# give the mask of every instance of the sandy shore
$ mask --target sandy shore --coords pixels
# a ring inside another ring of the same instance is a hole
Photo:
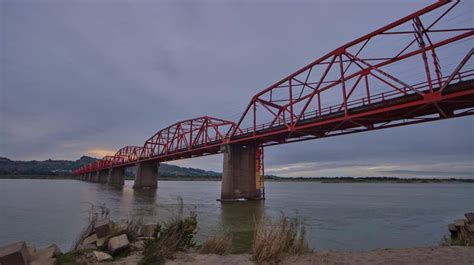
[[[384,249],[379,250],[346,252],[344,251],[319,251],[309,254],[284,260],[282,264],[340,265],[380,265],[378,264],[390,265],[474,265],[474,247],[467,247],[452,246],[448,247],[420,247],[416,248]],[[193,264],[202,265],[207,264],[246,265],[256,264],[250,260],[250,255],[231,255],[225,256],[190,254],[178,254],[177,259],[165,262],[170,265],[189,264]]]

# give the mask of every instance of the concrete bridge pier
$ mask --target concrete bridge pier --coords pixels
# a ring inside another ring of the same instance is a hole
[[[99,183],[106,184],[108,180],[108,170],[100,170],[99,172],[98,170],[98,174],[97,181]]]
[[[134,189],[156,189],[157,187],[157,181],[158,175],[159,163],[151,162],[139,162],[141,163],[137,163],[137,168],[134,185],[133,186]]]
[[[110,168],[108,171],[108,176],[107,183],[111,185],[115,185],[122,186],[124,185],[125,173],[125,168],[123,167],[113,167],[115,168]]]
[[[226,145],[221,147],[224,155],[223,164],[223,171],[221,189],[221,196],[220,201],[234,201],[238,199],[248,199],[250,200],[261,199],[260,189],[257,189],[256,176],[256,145]]]
[[[92,174],[92,182],[96,182],[95,183],[99,182],[99,179],[100,171],[96,171],[96,172]]]
[[[85,179],[89,182],[92,182],[92,172],[89,172],[87,175],[87,179]]]

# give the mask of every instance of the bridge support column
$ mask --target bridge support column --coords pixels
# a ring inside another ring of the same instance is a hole
[[[89,172],[87,176],[87,180],[88,182],[92,182],[92,172]]]
[[[233,201],[239,199],[261,199],[260,191],[257,187],[256,178],[256,145],[227,145],[222,147],[224,155],[223,164],[223,169],[221,189],[221,201]]]
[[[157,188],[157,184],[158,172],[159,165],[158,163],[150,162],[139,162],[141,163],[137,163],[137,168],[134,185],[133,186],[134,189],[141,189],[146,188],[151,189],[155,189]]]
[[[100,183],[104,184],[107,183],[108,177],[108,170],[102,170],[98,171],[98,173],[97,182]]]
[[[123,167],[113,167],[115,168],[110,168],[108,172],[108,178],[107,183],[111,185],[118,185],[123,186],[124,184],[125,172],[125,168]]]
[[[96,173],[92,173],[92,182],[97,183],[99,181],[99,177],[100,173],[99,171],[94,172]]]

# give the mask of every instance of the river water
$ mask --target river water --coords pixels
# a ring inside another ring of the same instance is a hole
[[[246,251],[251,241],[256,216],[263,214],[270,217],[276,218],[283,214],[291,217],[296,216],[300,217],[306,225],[310,244],[315,249],[353,250],[383,248],[437,245],[444,235],[448,235],[447,225],[455,219],[462,218],[464,213],[474,211],[474,184],[328,184],[312,182],[266,182],[266,200],[262,202],[220,203],[216,201],[220,194],[220,181],[159,181],[158,191],[136,191],[132,189],[133,181],[126,181],[124,188],[116,188],[105,185],[72,180],[20,180],[0,179],[0,246],[15,241],[24,240],[40,247],[56,242],[63,250],[69,249],[72,243],[86,223],[88,204],[103,204],[110,209],[110,216],[114,219],[122,219],[132,216],[143,216],[146,222],[155,220],[163,221],[168,219],[179,211],[178,197],[183,199],[185,211],[197,211],[199,228],[198,240],[202,240],[211,231],[224,229],[233,233],[235,252]]]

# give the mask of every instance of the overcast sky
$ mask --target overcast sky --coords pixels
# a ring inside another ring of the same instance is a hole
[[[427,5],[435,1],[153,1],[48,1],[0,0],[0,87],[0,155],[19,160],[76,159],[83,155],[100,156],[113,152],[125,145],[140,145],[155,132],[179,120],[205,115],[237,120],[253,95],[274,82],[341,45]],[[267,173],[285,176],[377,176],[474,178],[474,118],[468,117],[279,146],[267,148],[265,153]],[[221,171],[222,155],[179,161],[174,164]]]

